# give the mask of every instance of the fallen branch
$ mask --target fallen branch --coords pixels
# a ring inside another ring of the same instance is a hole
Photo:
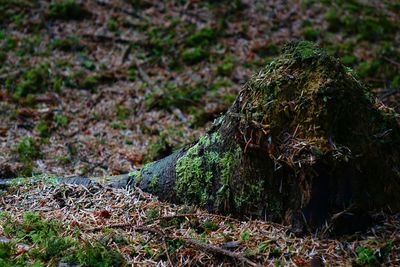
[[[242,255],[210,244],[202,243],[196,240],[188,238],[182,237],[181,239],[185,244],[198,250],[204,251],[215,255],[219,255],[228,257],[236,260],[247,266],[261,266],[253,262]],[[104,229],[105,227],[110,228],[123,228],[132,227],[132,230],[142,232],[148,232],[156,235],[160,237],[164,240],[168,239],[173,240],[179,239],[176,236],[170,235],[155,227],[144,226],[144,225],[135,226],[131,223],[126,223],[122,224],[116,224],[100,227],[90,228],[86,231],[98,231]]]

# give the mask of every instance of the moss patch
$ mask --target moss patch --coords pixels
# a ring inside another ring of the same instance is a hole
[[[119,266],[123,265],[125,261],[122,255],[99,241],[92,242],[82,241],[79,237],[79,228],[74,229],[75,233],[69,233],[69,236],[64,236],[68,231],[64,229],[60,221],[43,219],[38,213],[30,212],[26,212],[23,217],[22,221],[16,220],[11,214],[5,213],[0,213],[0,221],[2,225],[4,234],[10,241],[6,243],[0,242],[0,262],[5,266],[36,266],[53,265],[56,263],[64,262],[86,266]],[[22,242],[30,246],[30,250],[17,253],[17,242]]]

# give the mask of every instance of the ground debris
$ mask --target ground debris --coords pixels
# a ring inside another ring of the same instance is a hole
[[[211,214],[195,208],[164,203],[138,189],[130,190],[110,188],[94,184],[87,186],[50,183],[39,180],[8,187],[10,188],[0,196],[1,211],[12,215],[17,221],[22,219],[27,211],[38,212],[43,218],[61,221],[66,234],[76,227],[80,229],[80,240],[91,242],[98,240],[107,240],[109,246],[122,254],[127,264],[137,264],[149,266],[194,265],[221,266],[237,264],[271,266],[278,264],[285,266],[310,266],[316,262],[330,266],[349,266],[356,263],[364,262],[371,251],[373,260],[369,259],[366,263],[375,262],[386,266],[400,264],[400,216],[387,216],[380,214],[381,224],[370,229],[364,234],[357,234],[336,239],[322,238],[316,236],[296,237],[290,233],[289,228],[280,225],[257,220],[242,221],[229,217]],[[0,226],[0,236],[4,237],[4,229]]]

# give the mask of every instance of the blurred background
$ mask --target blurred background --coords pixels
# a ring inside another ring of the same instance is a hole
[[[281,1],[233,0],[219,1],[159,0],[56,0],[52,1],[30,0],[0,0],[0,179],[43,173],[51,173],[65,176],[72,175],[98,176],[125,173],[168,154],[199,137],[221,113],[226,111],[249,76],[264,66],[279,54],[284,42],[295,39],[303,39],[315,42],[356,72],[361,81],[387,105],[400,112],[400,5],[399,1],[334,0],[330,1],[294,0]]]

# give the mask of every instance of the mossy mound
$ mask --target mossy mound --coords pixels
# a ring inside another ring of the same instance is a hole
[[[246,144],[242,140],[242,147],[248,146],[272,160],[274,165],[273,180],[283,180],[279,188],[299,188],[283,192],[280,196],[287,194],[282,200],[282,207],[296,206],[304,212],[306,217],[321,217],[320,213],[344,210],[352,206],[365,210],[385,208],[400,210],[400,204],[397,192],[400,188],[399,166],[400,162],[398,147],[400,143],[400,132],[397,120],[398,114],[377,102],[355,77],[352,71],[309,42],[298,42],[285,45],[282,55],[261,71],[250,79],[238,100],[240,118],[239,131],[245,140],[251,140]],[[322,223],[317,218],[315,223]]]
[[[295,218],[304,218],[309,225],[318,227],[334,214],[346,210],[366,212],[383,209],[394,211],[400,211],[400,198],[397,193],[400,189],[400,162],[399,158],[400,132],[397,114],[375,100],[349,69],[340,62],[309,42],[294,42],[286,45],[281,55],[249,80],[228,112],[218,120],[210,131],[196,142],[168,157],[152,164],[141,172],[140,187],[159,195],[162,199],[200,205],[212,211],[233,214],[237,216],[256,217],[274,221],[292,223]],[[156,173],[157,179],[152,178]]]

